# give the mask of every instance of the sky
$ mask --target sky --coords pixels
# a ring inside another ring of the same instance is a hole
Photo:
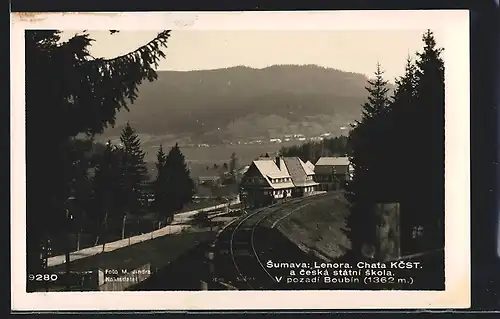
[[[387,80],[393,82],[394,78],[403,75],[407,55],[413,55],[424,47],[421,39],[425,29],[419,30],[356,30],[352,31],[330,30],[321,31],[313,30],[271,30],[267,31],[255,30],[246,31],[242,30],[172,30],[166,51],[166,58],[160,63],[159,70],[175,70],[180,71],[222,68],[241,65],[256,68],[261,68],[276,64],[314,64],[372,76],[378,61],[382,66]],[[90,52],[93,56],[109,58],[129,52],[153,39],[158,32],[152,31],[122,31],[113,35],[106,31],[89,31],[91,37],[95,39]],[[64,31],[63,41],[77,32]],[[436,41],[440,44],[439,33],[435,31]]]

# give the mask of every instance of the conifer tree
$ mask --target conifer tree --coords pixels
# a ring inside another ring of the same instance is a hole
[[[349,137],[351,149],[350,157],[355,170],[353,179],[348,186],[348,198],[352,205],[350,220],[351,236],[354,250],[358,253],[363,243],[369,242],[375,228],[371,210],[374,203],[387,200],[401,202],[401,235],[405,238],[411,231],[407,225],[424,226],[428,245],[417,247],[415,252],[443,246],[444,242],[444,63],[440,56],[442,49],[436,47],[436,43],[431,30],[423,34],[424,50],[418,53],[415,63],[408,57],[404,76],[396,80],[396,90],[385,112],[379,112],[382,108],[373,106],[372,101],[364,105],[364,112],[362,120],[355,123]],[[373,88],[370,92],[373,99],[373,93],[385,91]]]
[[[122,174],[121,178],[122,183],[123,205],[125,212],[135,213],[139,213],[143,207],[143,203],[145,199],[144,192],[148,179],[148,172],[144,158],[145,154],[141,147],[141,141],[135,130],[127,123],[121,134],[120,139],[122,145],[122,160],[121,164]]]
[[[191,201],[195,191],[195,186],[193,180],[191,179],[189,170],[186,165],[184,156],[181,151],[177,143],[172,147],[168,154],[166,159],[165,170],[167,185],[168,209],[169,216],[182,209],[185,204]]]
[[[168,192],[169,182],[167,172],[166,173],[167,156],[163,150],[162,144],[160,147],[156,155],[157,159],[155,164],[157,172],[156,178],[154,182],[154,192],[155,208],[158,213],[165,218],[169,217],[168,210]]]
[[[93,144],[93,139],[73,139],[71,152],[72,156],[71,163],[71,180],[69,185],[70,189],[71,203],[69,213],[71,213],[71,219],[73,231],[76,233],[76,250],[79,250],[80,244],[80,234],[85,229],[88,213],[93,209],[92,204],[92,186],[91,177],[89,174],[89,169],[93,166],[89,153]]]
[[[89,216],[94,222],[99,230],[98,236],[96,239],[96,246],[99,242],[103,242],[103,251],[106,241],[106,237],[110,220],[120,216],[122,211],[120,204],[123,197],[122,194],[121,182],[122,173],[120,165],[121,161],[121,150],[108,141],[104,151],[98,162],[92,182],[93,188],[94,205]]]
[[[351,153],[349,158],[354,169],[354,175],[352,180],[347,186],[347,197],[351,204],[351,213],[348,221],[354,254],[359,254],[364,244],[373,244],[374,239],[375,223],[372,207],[376,202],[384,200],[387,195],[384,186],[385,179],[383,166],[389,155],[383,147],[386,143],[384,137],[390,105],[388,94],[387,82],[383,77],[381,65],[377,63],[374,80],[369,80],[366,89],[369,94],[367,102],[363,104],[363,115],[361,121],[356,121],[350,134],[349,138]]]
[[[386,158],[386,166],[379,167],[386,172],[384,187],[386,188],[392,202],[398,202],[400,206],[400,233],[401,253],[410,254],[415,252],[410,230],[419,214],[412,210],[412,197],[420,193],[414,184],[418,163],[421,150],[417,148],[420,138],[420,125],[414,122],[419,108],[416,103],[416,89],[417,81],[415,64],[411,56],[407,56],[404,75],[395,79],[396,87],[391,98],[391,107],[388,114],[386,124],[386,130],[384,134],[385,142],[382,146],[390,156]]]
[[[363,105],[363,118],[371,118],[381,114],[387,111],[390,105],[389,101],[388,92],[389,90],[387,86],[388,82],[383,76],[384,72],[380,63],[377,62],[375,74],[374,72],[375,78],[372,80],[368,80],[369,86],[365,87],[369,94],[367,101]]]
[[[413,123],[425,123],[425,128],[421,130],[419,142],[416,148],[420,149],[419,164],[416,170],[415,185],[422,189],[422,195],[425,200],[415,201],[415,206],[420,208],[421,223],[424,228],[424,233],[428,241],[428,248],[443,247],[444,243],[444,131],[445,124],[444,119],[444,96],[445,92],[444,73],[444,63],[441,56],[443,49],[437,47],[433,32],[427,29],[422,38],[424,45],[423,50],[417,53],[417,59],[416,63],[417,69],[416,104],[418,109]]]
[[[232,174],[234,174],[234,172],[237,168],[238,162],[238,160],[236,156],[236,153],[233,152],[231,155],[229,165],[229,172]]]
[[[82,133],[92,134],[101,133],[109,125],[114,125],[116,113],[123,109],[128,110],[128,104],[137,98],[137,86],[144,80],[154,81],[157,76],[155,70],[160,60],[166,56],[163,51],[170,35],[169,31],[160,32],[156,38],[132,52],[111,59],[93,58],[88,49],[93,40],[87,32],[77,35],[62,43],[59,30],[28,30],[25,35],[26,82],[27,172],[28,185],[27,194],[28,201],[27,214],[27,272],[36,274],[42,266],[39,256],[41,243],[44,238],[53,237],[55,231],[60,231],[63,224],[55,221],[65,217],[65,207],[68,197],[69,170],[71,165],[69,158],[70,138]],[[40,135],[40,127],[45,128]],[[51,187],[46,187],[49,180]],[[44,156],[38,156],[43,152]]]
[[[391,168],[386,171],[389,173],[387,186],[392,187],[391,191],[394,195],[394,198],[401,203],[405,201],[405,192],[408,193],[408,189],[400,185],[408,184],[408,180],[413,180],[415,170],[410,168],[409,163],[419,157],[415,152],[415,147],[419,138],[418,129],[413,122],[416,116],[415,111],[419,111],[416,107],[416,87],[417,83],[415,63],[409,55],[406,61],[405,70],[405,74],[395,80],[396,87],[391,98],[391,106],[388,117],[387,124],[387,131],[385,135],[386,142],[385,147],[392,149],[390,162]]]
[[[394,104],[400,102],[407,104],[415,98],[416,94],[416,90],[418,82],[416,66],[411,56],[408,54],[406,61],[405,70],[405,74],[395,80],[396,87],[393,94],[392,99],[393,106],[392,109],[396,107]]]

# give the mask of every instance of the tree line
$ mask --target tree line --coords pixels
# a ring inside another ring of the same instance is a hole
[[[102,133],[108,126],[114,126],[117,112],[128,109],[138,96],[138,86],[144,81],[154,81],[157,77],[156,69],[160,60],[164,58],[170,31],[166,30],[159,33],[154,39],[133,51],[110,59],[92,57],[89,50],[93,40],[87,31],[82,31],[65,41],[61,41],[61,32],[57,30],[28,30],[25,35],[26,162],[27,190],[26,224],[27,244],[27,273],[38,273],[43,264],[40,257],[50,240],[66,243],[66,258],[69,258],[68,234],[72,231],[73,223],[68,209],[74,202],[70,198],[78,198],[87,215],[100,215],[104,209],[109,214],[122,206],[128,210],[139,209],[141,195],[136,185],[144,186],[141,153],[132,151],[137,143],[132,138],[123,145],[131,151],[114,149],[109,143],[102,159],[88,158],[88,149],[92,147],[94,136]],[[122,168],[129,178],[125,180],[113,169],[118,161],[123,164]],[[86,173],[90,164],[95,165],[95,176],[91,179]],[[113,199],[117,196],[114,191],[126,192],[131,197],[121,197],[119,202]],[[103,208],[99,210],[88,209],[99,200]],[[170,162],[180,162],[179,156],[171,158]],[[171,181],[178,177],[164,173]],[[129,131],[123,133],[121,137],[132,136]],[[106,187],[115,182],[116,186]],[[177,207],[178,203],[170,205]]]
[[[443,49],[437,47],[433,31],[427,30],[422,37],[423,49],[407,59],[404,75],[396,80],[396,88],[392,96],[388,95],[387,81],[384,77],[381,64],[377,64],[374,79],[369,81],[366,88],[369,94],[366,102],[363,106],[362,118],[353,125],[349,137],[349,156],[354,169],[353,179],[348,186],[348,198],[351,204],[351,213],[349,223],[354,252],[360,253],[364,244],[373,244],[376,240],[374,208],[375,203],[394,202],[400,203],[401,210],[400,225],[402,252],[407,253],[417,252],[444,247],[444,63],[441,56]],[[422,237],[418,245],[414,239],[418,235]]]
[[[280,156],[291,157],[298,157],[305,162],[309,161],[315,164],[320,157],[329,156],[346,156],[349,152],[348,136],[337,136],[339,137],[326,138],[318,142],[309,141],[300,145],[295,145],[287,147],[282,147],[279,152]]]
[[[177,144],[166,155],[161,144],[157,153],[156,165],[156,175],[152,181],[144,160],[145,154],[141,147],[141,142],[135,130],[127,123],[120,136],[120,141],[118,145],[108,141],[101,152],[95,153],[88,160],[85,167],[81,172],[80,178],[75,178],[72,196],[73,203],[71,212],[76,228],[72,231],[79,233],[85,230],[93,232],[97,229],[95,245],[100,243],[105,244],[108,240],[107,235],[116,235],[116,227],[121,226],[121,238],[125,237],[126,218],[130,217],[134,218],[153,213],[160,226],[170,222],[175,212],[179,211],[186,203],[190,202],[194,193],[194,183],[190,177],[184,157]],[[90,174],[90,168],[95,171]]]

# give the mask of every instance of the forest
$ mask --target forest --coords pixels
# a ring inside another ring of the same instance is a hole
[[[91,57],[88,49],[93,41],[87,32],[83,32],[64,42],[60,42],[60,32],[53,30],[33,31],[26,31],[26,79],[27,255],[27,272],[35,273],[45,266],[39,256],[46,250],[49,241],[69,254],[71,247],[68,238],[89,228],[95,244],[105,244],[109,236],[125,237],[127,220],[154,214],[155,228],[170,222],[174,213],[193,200],[194,186],[182,153],[176,144],[167,153],[161,146],[156,155],[156,175],[149,179],[140,140],[130,122],[121,130],[120,143],[108,143],[98,152],[93,152],[95,136],[114,126],[118,113],[130,109],[138,96],[138,86],[144,81],[156,81],[158,61],[164,58],[170,31],[162,31],[148,43],[127,54],[109,59]],[[362,106],[362,117],[352,125],[349,135],[280,150],[282,156],[297,156],[315,163],[320,156],[348,156],[354,168],[353,180],[347,185],[347,195],[350,205],[349,233],[355,251],[361,251],[364,244],[374,242],[376,234],[376,222],[373,212],[374,206],[381,202],[401,202],[402,213],[403,241],[410,241],[415,226],[424,239],[419,247],[407,247],[408,251],[444,247],[444,64],[432,31],[428,30],[422,37],[423,49],[407,59],[405,74],[397,80],[395,90],[391,90],[381,65],[376,65],[375,78],[368,81],[366,102]]]

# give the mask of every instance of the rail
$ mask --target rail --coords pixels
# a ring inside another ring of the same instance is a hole
[[[247,282],[246,277],[242,273],[235,258],[234,245],[235,235],[243,226],[245,222],[262,213],[263,217],[259,218],[255,223],[251,225],[250,242],[251,249],[258,263],[271,279],[274,278],[269,274],[259,258],[254,244],[255,230],[260,224],[263,221],[271,214],[280,210],[286,207],[295,205],[312,198],[324,197],[327,193],[318,193],[316,194],[299,198],[295,198],[289,201],[282,203],[277,203],[264,207],[260,208],[249,214],[243,216],[234,220],[221,229],[216,239],[212,245],[212,248],[215,248],[218,238],[223,231],[227,231],[230,225],[232,225],[237,222],[237,224],[235,228],[231,230],[231,234],[229,242],[229,252],[233,264],[236,271],[250,289],[254,288]],[[219,280],[219,284],[223,282]],[[226,283],[229,286],[233,286]]]

